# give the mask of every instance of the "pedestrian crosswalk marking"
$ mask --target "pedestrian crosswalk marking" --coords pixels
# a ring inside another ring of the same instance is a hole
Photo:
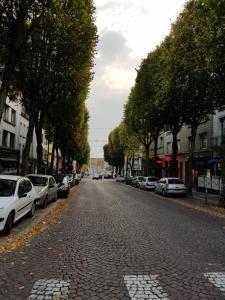
[[[59,280],[55,279],[43,279],[36,281],[34,285],[30,295],[27,299],[30,300],[38,300],[42,299],[57,300],[62,300],[60,299],[68,300],[69,294],[69,287],[70,285],[68,281]]]
[[[158,280],[156,280],[156,276],[152,275],[126,275],[128,276],[124,276],[124,280],[131,299],[132,300],[158,300],[156,299],[165,300],[169,300],[168,294],[164,292]]]
[[[225,272],[214,272],[210,273],[205,273],[204,276],[215,286],[221,290],[219,291],[225,292]]]

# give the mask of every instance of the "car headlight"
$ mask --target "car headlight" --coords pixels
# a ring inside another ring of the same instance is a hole
[[[59,186],[59,190],[64,190],[68,189],[68,185],[64,185],[66,184]]]
[[[37,196],[38,198],[42,198],[45,194],[45,190],[43,190],[39,192],[38,191]]]

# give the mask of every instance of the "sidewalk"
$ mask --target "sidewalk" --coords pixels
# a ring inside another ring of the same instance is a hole
[[[213,194],[201,192],[199,192],[195,190],[193,190],[193,197],[189,196],[187,197],[196,201],[200,204],[211,206],[218,207],[220,195]]]
[[[182,199],[175,199],[174,197],[172,201],[176,203],[195,210],[215,216],[220,218],[225,219],[225,209],[220,207],[219,206],[219,195],[209,194],[210,193],[207,194],[202,192],[198,192],[194,190],[193,191],[193,195],[191,196],[186,195],[188,196],[186,198],[182,198],[183,201],[179,201]]]

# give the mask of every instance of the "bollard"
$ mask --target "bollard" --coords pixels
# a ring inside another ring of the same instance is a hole
[[[208,189],[206,189],[205,192],[205,205],[208,205]]]

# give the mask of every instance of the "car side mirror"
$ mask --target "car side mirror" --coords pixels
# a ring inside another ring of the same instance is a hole
[[[19,198],[22,198],[27,197],[27,193],[21,193],[20,195],[19,193]]]

